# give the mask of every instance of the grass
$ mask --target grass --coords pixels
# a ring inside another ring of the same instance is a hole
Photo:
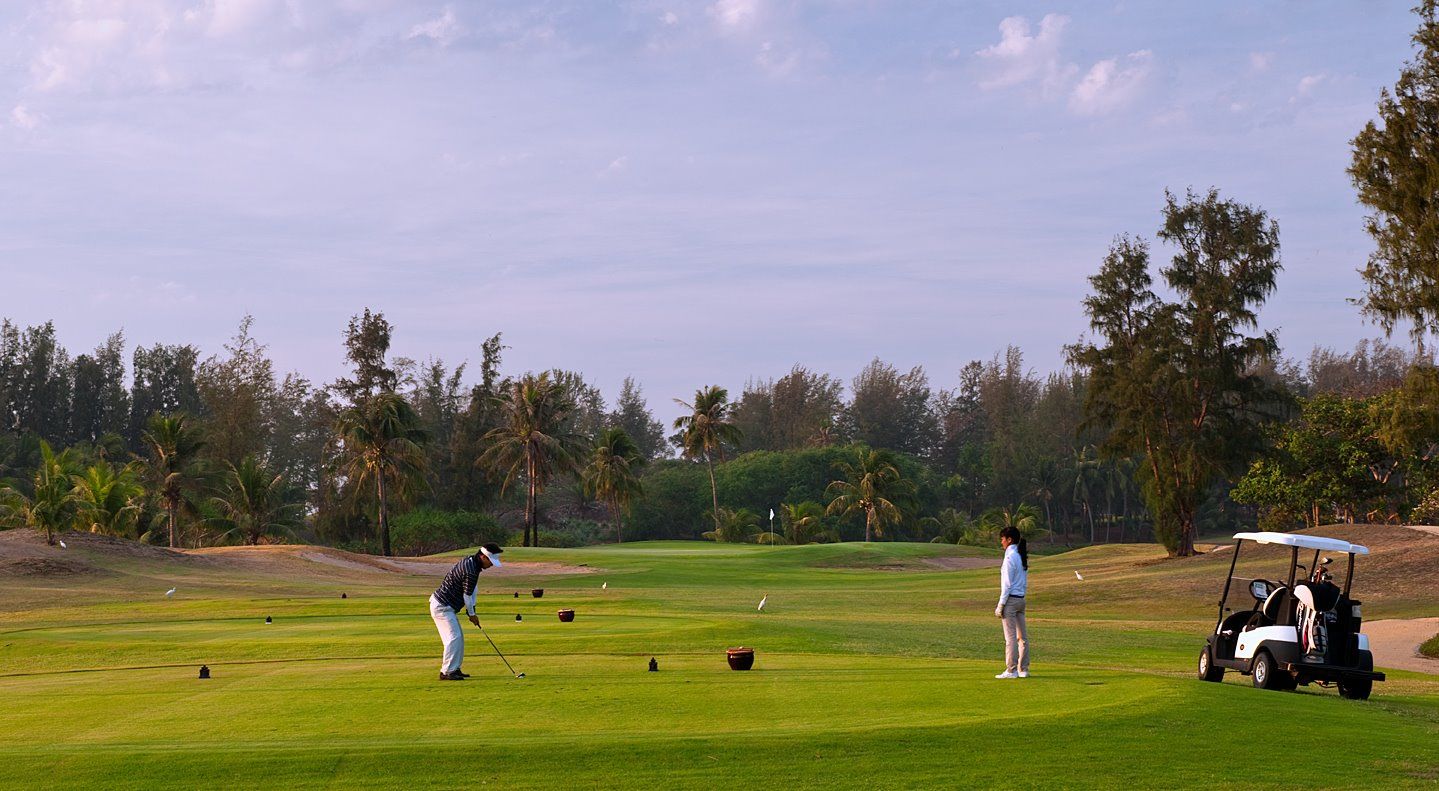
[[[1439,777],[1439,678],[1396,671],[1368,703],[1342,700],[1330,691],[1260,692],[1238,677],[1218,685],[1194,681],[1191,666],[1211,621],[1223,570],[1193,562],[1161,563],[1154,547],[1104,547],[1033,559],[1030,606],[1035,675],[1026,681],[995,682],[1002,648],[993,609],[996,570],[946,571],[935,558],[995,555],[987,550],[900,544],[776,547],[643,543],[576,550],[513,549],[505,558],[587,565],[594,573],[532,578],[482,578],[480,611],[487,630],[527,679],[512,680],[479,634],[468,633],[465,683],[435,682],[439,644],[424,601],[435,580],[405,575],[350,572],[311,564],[182,564],[75,549],[103,578],[0,579],[0,787],[203,788],[699,788],[1136,787],[1431,787]],[[1269,736],[1291,725],[1326,752],[1312,763],[1276,756]],[[1380,598],[1377,612],[1439,614],[1439,601]],[[757,649],[755,671],[730,672],[722,651],[740,644]],[[576,608],[575,623],[558,623],[558,607]],[[209,682],[194,678],[201,662],[214,670]],[[661,672],[645,672],[652,655]]]
[[[1436,635],[1423,643],[1420,648],[1420,652],[1424,655],[1433,658],[1439,658],[1439,634]]]

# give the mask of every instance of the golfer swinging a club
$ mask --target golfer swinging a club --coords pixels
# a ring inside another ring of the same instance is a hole
[[[474,555],[465,557],[453,566],[429,600],[430,611],[443,643],[443,656],[439,680],[464,680],[469,676],[461,671],[464,649],[464,639],[457,613],[463,608],[471,624],[481,626],[476,614],[476,589],[479,575],[484,569],[502,566],[499,556],[503,551],[497,544],[489,543],[482,546]]]
[[[1002,619],[1005,642],[1005,671],[995,677],[999,679],[1024,678],[1028,676],[1029,662],[1025,608],[1025,595],[1027,591],[1027,572],[1028,562],[1027,543],[1017,528],[1010,526],[1001,529],[1000,538],[1004,553],[1001,569],[1000,598],[994,614]]]

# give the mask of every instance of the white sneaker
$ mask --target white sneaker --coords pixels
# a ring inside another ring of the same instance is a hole
[[[1018,678],[1026,678],[1030,675],[1028,671],[1020,670],[1017,675]]]
[[[995,676],[996,679],[1013,679],[1018,677],[1015,672],[1009,671],[1004,672]]]

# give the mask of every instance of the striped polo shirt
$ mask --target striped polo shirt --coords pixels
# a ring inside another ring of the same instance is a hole
[[[481,568],[475,556],[468,556],[454,565],[434,593],[435,598],[442,604],[450,607],[457,612],[465,611],[466,607],[466,598],[474,595]]]

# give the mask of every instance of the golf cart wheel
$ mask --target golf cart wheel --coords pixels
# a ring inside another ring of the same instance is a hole
[[[1251,673],[1254,687],[1267,690],[1283,690],[1283,683],[1280,677],[1282,672],[1278,669],[1272,655],[1267,651],[1260,651],[1255,657]]]
[[[1211,651],[1210,647],[1206,645],[1201,651],[1198,661],[1198,678],[1203,681],[1212,682],[1219,682],[1223,679],[1225,669],[1221,666],[1214,665],[1212,661]]]
[[[1370,677],[1360,680],[1346,681],[1340,680],[1337,685],[1339,693],[1343,698],[1357,700],[1366,700],[1371,696],[1373,681]],[[1372,654],[1365,652],[1361,655],[1360,669],[1367,671],[1373,671],[1373,663]]]

